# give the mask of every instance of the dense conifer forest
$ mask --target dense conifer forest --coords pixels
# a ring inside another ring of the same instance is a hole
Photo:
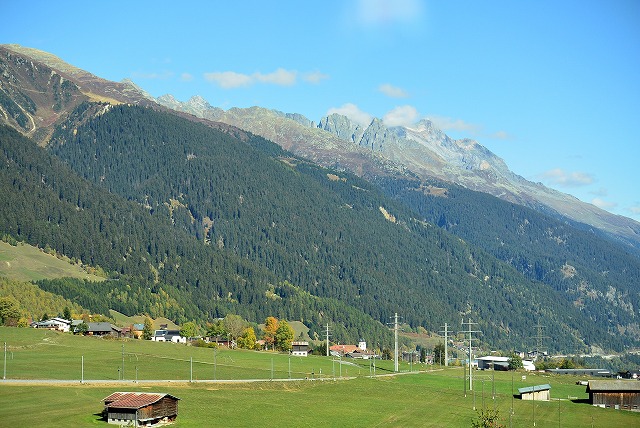
[[[2,128],[3,163],[2,188],[11,195],[0,216],[0,230],[37,246],[49,245],[60,252],[106,270],[112,279],[100,285],[71,280],[45,281],[39,286],[102,312],[106,306],[128,314],[144,312],[169,317],[179,322],[190,319],[207,320],[233,312],[255,322],[270,316],[302,320],[318,333],[326,322],[333,325],[337,340],[353,340],[365,335],[373,342],[388,343],[387,321],[397,311],[409,325],[437,331],[442,324],[458,325],[463,316],[479,322],[485,342],[504,348],[531,346],[532,325],[541,318],[554,329],[551,349],[582,350],[590,343],[618,349],[634,340],[630,334],[619,334],[616,326],[591,320],[580,307],[562,298],[561,288],[492,254],[492,248],[471,245],[439,226],[447,221],[434,221],[413,204],[388,198],[375,186],[346,173],[323,169],[290,155],[274,144],[254,136],[241,139],[171,115],[138,107],[83,104],[55,134],[49,154],[10,130]]]

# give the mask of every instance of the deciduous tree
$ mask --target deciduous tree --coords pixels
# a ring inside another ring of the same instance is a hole
[[[207,326],[207,335],[210,336],[215,337],[222,336],[226,336],[228,332],[225,327],[224,323],[222,319],[218,319],[212,323],[208,323]]]
[[[278,319],[272,316],[265,318],[265,324],[263,329],[264,333],[264,338],[267,348],[271,347],[271,349],[274,349],[276,337],[276,332],[278,328],[279,324]]]
[[[257,340],[254,329],[251,327],[246,327],[241,335],[238,339],[238,347],[246,349],[255,349]]]
[[[472,421],[472,428],[504,428],[504,425],[500,424],[499,419],[499,411],[496,409],[485,408],[477,410],[477,416]]]
[[[518,355],[514,353],[509,357],[509,364],[508,366],[509,370],[515,370],[523,368],[523,365],[522,358]]]
[[[281,320],[276,331],[275,338],[275,346],[277,350],[284,351],[290,351],[292,348],[292,343],[295,333],[293,329],[285,320]]]
[[[190,321],[183,324],[180,330],[180,335],[188,338],[195,337],[197,333],[197,327],[195,323],[196,322]]]
[[[5,297],[0,297],[0,322],[4,325],[11,326],[15,326],[20,318],[21,314],[20,307],[18,301],[12,296],[7,296]]]
[[[237,339],[242,333],[247,324],[247,323],[241,316],[233,314],[228,314],[224,319],[224,324],[225,328],[230,335],[232,340]]]

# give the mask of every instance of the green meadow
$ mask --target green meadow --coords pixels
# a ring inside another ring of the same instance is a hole
[[[87,273],[80,266],[71,263],[67,260],[60,259],[37,248],[23,243],[13,246],[0,240],[0,276],[4,276],[11,279],[28,282],[46,279],[68,277],[87,279],[93,281],[103,281],[104,278]]]
[[[180,398],[179,413],[175,427],[224,426],[343,426],[469,427],[476,413],[472,408],[497,408],[504,427],[548,427],[623,427],[640,426],[640,414],[593,407],[586,403],[585,387],[575,383],[582,378],[518,372],[474,372],[474,391],[465,390],[462,368],[400,364],[401,375],[389,376],[392,361],[376,361],[376,377],[370,377],[373,371],[370,361],[341,361],[328,357],[312,356],[304,358],[275,353],[201,348],[174,344],[132,340],[108,340],[32,329],[0,328],[0,347],[7,343],[6,364],[6,381],[0,383],[0,426],[15,427],[108,426],[100,417],[103,398],[115,391],[149,391],[170,393]],[[522,401],[513,397],[519,387],[551,383],[551,402]],[[17,378],[31,382],[13,383]],[[55,379],[58,383],[40,381]]]

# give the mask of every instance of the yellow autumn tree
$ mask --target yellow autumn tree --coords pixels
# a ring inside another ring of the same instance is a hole
[[[264,333],[264,338],[267,349],[274,349],[275,342],[276,338],[276,333],[279,326],[279,322],[277,318],[271,316],[266,318],[265,325],[263,329]]]
[[[238,347],[245,349],[255,349],[257,340],[255,332],[252,327],[246,327],[238,339]]]

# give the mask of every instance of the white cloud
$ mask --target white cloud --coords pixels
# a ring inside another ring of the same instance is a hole
[[[227,89],[250,86],[253,82],[253,80],[251,76],[244,74],[238,73],[231,71],[224,72],[217,72],[205,73],[204,76],[206,80],[213,82],[217,84],[222,88]]]
[[[404,24],[413,22],[421,18],[423,14],[423,3],[419,0],[359,0],[357,5],[356,14],[357,21],[363,25],[368,26],[383,26],[397,24]]]
[[[555,185],[567,187],[577,187],[592,184],[594,180],[593,176],[587,173],[575,171],[573,172],[567,172],[559,168],[558,168],[544,172],[540,176],[541,178]],[[597,200],[601,199],[596,198]]]
[[[268,74],[264,74],[257,72],[252,75],[253,79],[260,82],[264,83],[273,84],[281,86],[291,86],[296,83],[297,73],[296,71],[289,71],[282,68],[278,68],[277,70],[273,72]]]
[[[394,98],[406,98],[410,95],[403,89],[389,84],[383,84],[378,87],[378,90],[389,97]]]
[[[361,110],[354,104],[350,103],[346,103],[340,107],[334,107],[329,109],[327,113],[329,115],[335,113],[346,116],[352,121],[364,127],[368,126],[372,122],[373,116]]]
[[[260,72],[256,72],[252,74],[239,73],[232,71],[204,73],[204,77],[206,80],[216,84],[224,89],[230,89],[242,87],[248,87],[258,83],[282,86],[292,86],[296,84],[298,79],[298,72],[294,70],[287,70],[283,68],[279,68],[273,72],[264,74]],[[325,79],[329,79],[329,76],[318,71],[302,74],[302,78],[305,82],[316,84]]]
[[[591,203],[599,208],[607,210],[610,209],[614,208],[618,205],[617,204],[613,202],[606,201],[600,198],[594,198],[591,202]]]
[[[481,125],[474,124],[464,121],[461,119],[454,119],[449,117],[439,116],[429,116],[428,119],[432,121],[437,127],[443,131],[453,130],[454,131],[463,131],[468,132],[474,135],[478,134],[482,129]]]
[[[184,81],[192,81],[193,79],[193,75],[191,75],[191,74],[186,72],[181,74],[181,80]]]
[[[489,138],[503,140],[512,140],[514,137],[506,131],[500,130],[489,135]]]
[[[385,125],[390,127],[397,126],[408,126],[413,124],[419,119],[419,115],[415,107],[408,105],[400,106],[395,108],[390,111],[383,117],[383,121]]]
[[[629,211],[635,215],[640,215],[640,206],[633,206],[629,208]]]
[[[308,83],[316,84],[322,81],[323,80],[329,79],[329,75],[322,73],[318,71],[314,71],[314,72],[305,73],[302,77],[304,81],[310,82]]]

